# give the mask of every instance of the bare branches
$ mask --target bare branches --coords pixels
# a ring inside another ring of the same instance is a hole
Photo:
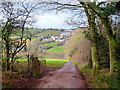
[[[23,49],[26,45],[26,41],[28,38],[29,37],[25,38],[24,37],[25,26],[28,24],[30,25],[34,20],[32,20],[32,14],[30,13],[33,13],[35,9],[39,4],[40,3],[34,3],[18,2],[2,2],[2,15],[3,15],[5,19],[3,19],[3,21],[4,25],[3,23],[2,38],[3,42],[5,45],[5,49],[8,63],[9,63],[9,59],[12,57],[13,60],[15,56],[15,55]],[[14,35],[14,32],[21,33],[21,36],[20,34],[18,40],[12,39],[12,35]]]
[[[86,19],[86,14],[85,16],[83,6],[78,2],[80,1],[75,0],[77,1],[55,1],[57,2],[53,1],[49,2],[44,2],[45,5],[46,3],[46,8],[45,9],[49,11],[51,10],[51,11],[55,10],[57,12],[61,11],[66,12],[66,11],[70,12],[68,11],[72,12],[70,14],[74,15],[66,21],[65,21],[68,25],[72,25],[74,28],[74,26],[77,27],[75,26],[79,27],[81,25],[86,25],[87,23],[87,21],[79,18],[83,17],[81,18],[85,17]]]
[[[77,27],[88,25],[87,18],[85,14],[84,10],[79,10],[81,11],[76,12],[73,16],[69,18],[66,22],[68,25],[72,25],[74,28],[74,26]]]

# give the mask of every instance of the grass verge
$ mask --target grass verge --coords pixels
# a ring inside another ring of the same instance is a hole
[[[83,72],[83,74],[86,78],[89,84],[89,88],[118,88],[120,84],[119,85],[119,80],[118,79],[119,75],[116,73],[115,73],[112,75],[110,75],[109,70],[108,68],[104,68],[97,71],[96,75],[94,76],[90,79],[89,78],[91,77],[92,73],[92,69],[89,69],[86,64],[84,67],[80,67],[80,64],[77,63],[78,66],[81,72]]]

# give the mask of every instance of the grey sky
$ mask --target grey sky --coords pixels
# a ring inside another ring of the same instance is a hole
[[[33,27],[42,28],[57,28],[62,29],[63,28],[68,29],[73,28],[73,27],[69,25],[64,21],[67,21],[68,18],[72,17],[72,14],[71,13],[61,12],[57,13],[57,14],[53,12],[51,13],[46,12],[46,13],[42,15],[40,14],[33,15],[35,16],[33,17],[37,20],[36,21],[33,25],[35,26]]]
[[[74,15],[77,13],[78,13],[78,12],[66,10],[62,11],[56,13],[55,11],[49,12],[51,11],[47,12],[44,12],[44,14],[34,14],[34,17],[36,21],[33,25],[34,27],[39,28],[52,28],[65,29],[69,29],[76,28],[82,26],[84,26],[84,24],[82,25],[73,25],[75,24],[69,25],[67,24],[67,20],[71,18],[72,18],[72,20],[76,21],[76,22],[80,21],[78,22],[83,23],[83,22],[87,23],[87,19],[85,13],[81,13],[80,15],[78,14],[78,16],[75,16]],[[75,17],[73,19],[73,16]]]
[[[76,27],[72,25],[68,25],[66,22],[68,19],[72,17],[74,13],[73,12],[68,10],[62,11],[56,13],[56,11],[52,11],[42,12],[38,9],[36,13],[34,13],[33,12],[34,20],[37,22],[33,23],[33,27],[36,28],[51,28],[66,29],[71,29]],[[2,15],[0,15],[0,19],[3,19]]]
[[[35,21],[37,22],[33,23],[33,27],[38,28],[55,28],[64,29],[68,29],[75,28],[71,25],[72,26],[66,24],[68,23],[64,22],[66,21],[71,17],[73,16],[73,13],[70,13],[69,11],[67,12],[60,12],[56,14],[55,12],[47,12],[45,13],[44,11],[44,14],[38,14],[40,13],[34,14]],[[83,17],[78,19],[82,21],[83,18],[85,20],[87,18]],[[2,19],[2,17],[0,14],[0,19]],[[69,0],[67,1],[71,1],[73,0]],[[34,0],[30,0],[32,1]],[[59,1],[61,0],[57,0]]]

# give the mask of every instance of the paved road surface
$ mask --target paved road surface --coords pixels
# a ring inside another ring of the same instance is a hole
[[[64,64],[62,68],[55,71],[52,71],[47,75],[43,78],[41,80],[41,84],[36,87],[37,88],[87,88],[87,83],[84,77],[80,71],[78,69],[75,63],[70,62],[66,62],[68,63]]]

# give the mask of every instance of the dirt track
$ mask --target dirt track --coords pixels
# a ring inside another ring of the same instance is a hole
[[[84,77],[80,71],[78,69],[75,63],[69,62],[67,62],[62,68],[55,71],[51,71],[50,73],[40,80],[41,82],[42,83],[35,88],[87,88],[87,83]]]

